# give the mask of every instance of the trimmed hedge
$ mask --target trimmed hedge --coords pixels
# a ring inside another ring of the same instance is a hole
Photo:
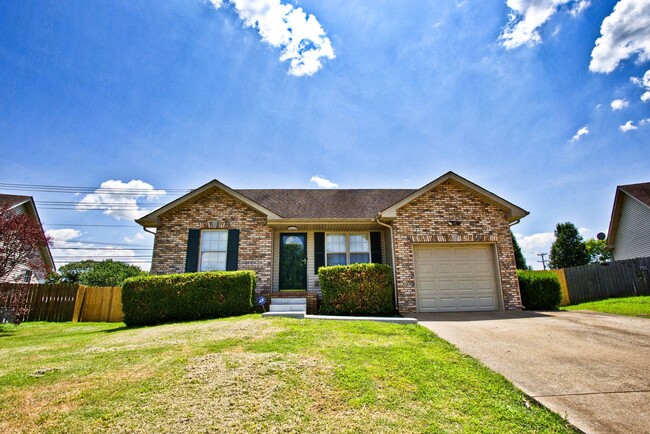
[[[125,280],[122,291],[122,307],[124,315],[124,321],[128,326],[145,325],[235,316],[251,312],[253,295],[256,284],[256,275],[254,271],[220,271],[136,277]]]
[[[395,310],[394,304],[393,279],[391,267],[383,264],[376,264],[364,263],[345,266],[332,266],[319,268],[318,274],[322,293],[322,304],[320,310],[322,314],[367,316],[374,315],[392,315]]]
[[[521,295],[522,303],[525,309],[530,310],[557,310],[562,299],[562,294],[560,282],[556,274],[548,271],[517,270]]]

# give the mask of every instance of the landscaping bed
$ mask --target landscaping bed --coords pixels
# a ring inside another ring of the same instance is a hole
[[[280,318],[263,321],[258,314],[245,317],[127,329],[121,324],[93,323],[28,323],[0,328],[0,433],[34,432],[320,432],[573,432],[562,418],[528,401],[512,384],[420,326],[338,321],[303,321]]]

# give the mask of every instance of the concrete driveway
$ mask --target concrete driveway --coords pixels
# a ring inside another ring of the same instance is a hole
[[[565,417],[578,428],[589,433],[650,433],[650,320],[580,311],[566,312],[508,312],[421,314],[413,315],[421,324],[509,379],[519,388],[552,410]]]

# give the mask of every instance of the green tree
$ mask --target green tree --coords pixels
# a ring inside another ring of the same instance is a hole
[[[585,246],[588,254],[590,258],[590,263],[604,263],[612,261],[612,252],[606,248],[607,245],[606,240],[601,240],[590,238],[585,242]]]
[[[527,270],[532,269],[527,264],[520,247],[514,235],[511,230],[511,236],[514,250],[516,266],[517,270]]]
[[[51,274],[48,278],[48,282],[53,283],[77,283],[89,286],[121,286],[127,278],[139,276],[147,273],[137,266],[118,261],[108,259],[101,261],[87,260],[69,263],[59,268],[59,272]]]
[[[549,257],[549,265],[551,269],[558,269],[584,265],[589,263],[590,257],[588,253],[584,242],[576,227],[573,223],[567,222],[565,223],[558,223],[556,227],[555,234],[556,239],[552,245]]]

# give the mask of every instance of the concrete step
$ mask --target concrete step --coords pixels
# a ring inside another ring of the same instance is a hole
[[[306,314],[303,312],[267,312],[262,314],[262,317],[288,317],[293,318],[304,319],[304,318]]]
[[[270,312],[306,312],[306,304],[283,304],[279,305],[275,304],[270,304]]]
[[[271,298],[271,304],[283,305],[300,304],[306,304],[307,302],[307,298],[303,297],[295,297],[293,298]]]

